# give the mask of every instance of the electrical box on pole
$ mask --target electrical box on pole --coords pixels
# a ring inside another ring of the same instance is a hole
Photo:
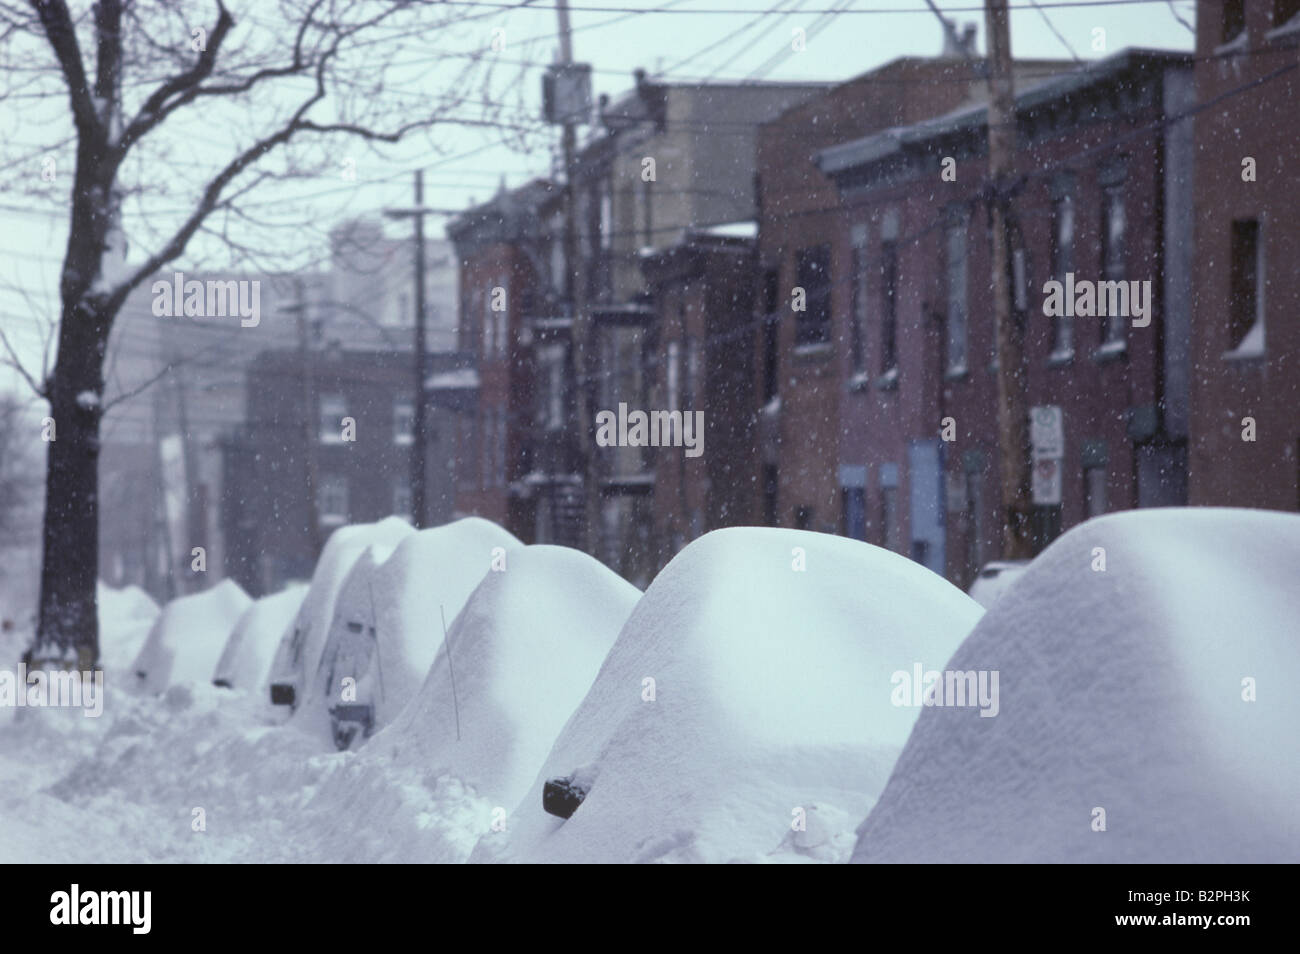
[[[556,125],[581,124],[588,122],[592,108],[591,65],[584,63],[560,63],[549,66],[543,76],[543,109],[545,122]]]

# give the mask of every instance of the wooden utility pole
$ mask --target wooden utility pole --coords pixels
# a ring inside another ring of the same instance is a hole
[[[575,543],[594,555],[598,547],[597,529],[599,492],[592,429],[595,417],[590,413],[587,398],[589,391],[588,328],[586,318],[586,281],[578,218],[578,193],[576,182],[577,128],[579,117],[569,113],[563,117],[562,144],[565,180],[564,187],[564,250],[566,266],[565,295],[572,308],[570,350],[574,388],[575,422],[583,475],[583,519],[582,538]],[[574,65],[568,0],[556,0],[560,45],[560,62],[565,68]]]
[[[294,313],[296,318],[302,391],[302,410],[305,495],[307,504],[307,533],[313,566],[320,555],[322,546],[317,498],[317,489],[319,485],[317,449],[319,438],[320,414],[316,403],[313,358],[303,280],[299,276],[295,281],[296,303],[281,309]]]
[[[1003,517],[1002,554],[1005,559],[1026,559],[1032,556],[1029,450],[1027,435],[1028,409],[1027,405],[1022,333],[1013,318],[1008,220],[1009,187],[1015,149],[1015,107],[1011,63],[1010,34],[1007,0],[984,0],[989,67],[988,146],[989,172],[994,195],[990,206],[992,249],[992,279],[998,364],[997,401],[1000,467],[1000,499]]]
[[[427,449],[426,438],[427,399],[426,384],[428,376],[426,330],[425,280],[426,275],[424,225],[424,216],[439,211],[424,206],[423,170],[416,170],[414,174],[415,206],[410,209],[391,209],[385,211],[390,218],[413,218],[415,225],[414,269],[415,275],[414,353],[413,431],[409,481],[411,494],[412,523],[417,529],[424,528],[427,519],[426,466]]]

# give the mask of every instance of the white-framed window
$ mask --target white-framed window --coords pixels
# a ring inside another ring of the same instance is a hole
[[[349,489],[347,479],[343,475],[326,473],[321,475],[317,503],[319,520],[324,525],[339,525],[347,522],[349,513]]]
[[[414,405],[411,400],[402,398],[394,399],[393,408],[393,442],[398,445],[408,446],[413,443],[414,435]]]
[[[1066,274],[1074,270],[1075,208],[1072,181],[1066,180],[1060,184],[1052,202],[1051,278],[1064,283]],[[1074,349],[1073,318],[1064,315],[1053,318],[1054,330],[1052,358],[1057,361],[1070,359]]]
[[[1126,213],[1122,185],[1106,187],[1103,196],[1102,270],[1104,281],[1124,281],[1126,276],[1125,254]],[[1106,319],[1103,344],[1118,346],[1124,342],[1127,317],[1122,314],[1110,314]]]
[[[1228,329],[1230,349],[1227,357],[1256,357],[1265,354],[1265,277],[1262,227],[1259,219],[1244,219],[1232,221],[1230,236]]]
[[[347,415],[346,402],[343,394],[329,393],[321,395],[319,403],[319,436],[322,443],[331,444],[337,444],[342,443],[342,419]]]
[[[956,219],[948,225],[946,241],[947,318],[946,322],[947,344],[947,369],[949,374],[961,374],[967,370],[967,231],[965,217],[958,214]]]
[[[409,480],[403,476],[394,480],[393,491],[393,503],[392,507],[393,515],[409,520],[412,515],[412,498]]]
[[[672,341],[667,344],[665,379],[666,394],[665,401],[667,410],[680,410],[680,381],[681,347],[679,341]]]

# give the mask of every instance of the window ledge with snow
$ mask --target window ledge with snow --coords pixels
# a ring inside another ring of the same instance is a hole
[[[858,370],[851,375],[847,382],[847,389],[851,392],[861,392],[869,389],[871,385],[871,376],[869,372],[862,370]]]
[[[1103,342],[1093,353],[1092,357],[1095,363],[1105,363],[1117,360],[1127,355],[1127,342],[1123,339],[1114,339]]]
[[[896,366],[890,369],[877,378],[875,387],[879,390],[893,390],[898,387],[899,379],[899,372]]]
[[[814,359],[823,359],[829,356],[832,352],[832,346],[830,342],[812,342],[797,345],[794,349],[794,355],[799,358]]]
[[[1262,358],[1266,353],[1263,323],[1257,322],[1247,333],[1237,347],[1222,354],[1225,360],[1246,360]]]
[[[1266,41],[1279,44],[1300,42],[1300,14],[1297,14],[1286,22],[1266,32],[1265,37]]]
[[[1061,367],[1066,366],[1072,363],[1074,359],[1074,351],[1072,348],[1055,350],[1048,356],[1048,367]]]
[[[944,375],[946,381],[959,381],[969,378],[969,368],[964,364],[949,366]]]
[[[1249,43],[1247,30],[1243,28],[1232,40],[1220,45],[1214,49],[1214,55],[1220,56],[1237,53],[1243,53],[1247,52]]]

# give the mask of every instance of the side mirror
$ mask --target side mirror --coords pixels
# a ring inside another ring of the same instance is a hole
[[[543,809],[548,813],[564,819],[570,818],[580,805],[587,795],[587,790],[575,783],[572,777],[561,777],[545,781],[543,789]]]

